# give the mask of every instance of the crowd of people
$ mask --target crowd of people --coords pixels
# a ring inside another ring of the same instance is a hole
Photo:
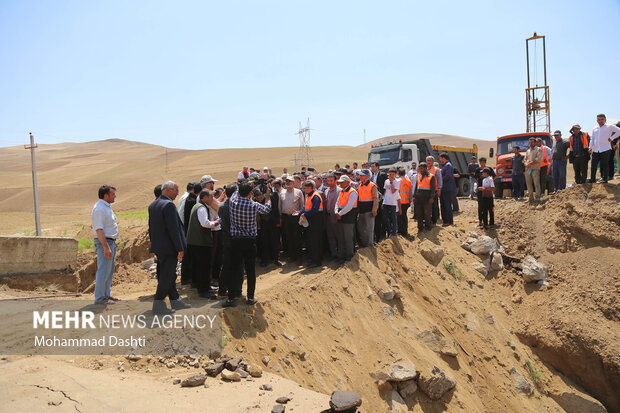
[[[190,306],[181,299],[176,287],[177,265],[181,261],[181,283],[197,289],[198,295],[206,299],[226,298],[223,306],[236,306],[241,297],[244,274],[247,279],[246,304],[255,305],[256,264],[282,266],[281,255],[285,255],[288,264],[302,266],[307,256],[307,268],[321,267],[325,256],[341,265],[352,258],[357,247],[368,247],[389,236],[410,237],[408,230],[408,211],[412,210],[419,232],[430,230],[441,216],[443,226],[454,225],[453,212],[458,209],[456,179],[461,175],[451,164],[447,153],[441,153],[437,165],[432,155],[419,164],[413,163],[410,170],[391,168],[384,173],[376,163],[340,167],[337,163],[330,171],[322,173],[308,166],[290,175],[285,167],[281,176],[275,176],[268,166],[259,171],[244,165],[235,182],[216,189],[217,180],[208,174],[186,185],[186,191],[174,205],[180,189],[175,181],[168,181],[154,188],[155,200],[148,206],[150,251],[156,255],[158,283],[153,306],[153,313],[164,315]],[[591,137],[580,132],[579,124],[572,127],[570,140],[564,142],[559,131],[554,132],[556,142],[552,150],[533,138],[524,156],[517,147],[513,161],[513,197],[522,199],[526,185],[531,200],[537,199],[550,164],[557,192],[565,187],[566,159],[574,163],[576,183],[583,183],[587,167],[586,152],[592,156],[591,181],[595,179],[597,164],[601,164],[603,183],[610,179],[609,159],[612,148],[617,151],[620,128],[605,124],[604,115],[599,115],[599,126]],[[95,303],[109,304],[119,300],[110,294],[118,229],[115,216],[110,206],[116,198],[115,187],[103,185],[99,190],[99,200],[93,208],[92,221],[98,258]],[[486,165],[486,158],[472,158],[467,170],[472,184],[471,198],[477,197],[479,227],[494,228],[494,169]],[[164,304],[166,296],[170,301],[171,309]],[[544,163],[548,153],[549,163]]]

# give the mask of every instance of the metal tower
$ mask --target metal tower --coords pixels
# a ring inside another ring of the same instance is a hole
[[[297,133],[299,136],[300,144],[299,153],[295,160],[296,167],[299,161],[301,167],[307,167],[312,166],[313,162],[310,146],[310,134],[309,117],[307,120],[307,125],[303,128],[301,122],[299,122],[299,129]]]
[[[547,85],[546,62],[545,36],[540,36],[534,31],[534,35],[526,40],[527,75],[526,104],[527,132],[550,132],[550,111],[549,86]],[[540,70],[540,59],[542,63],[543,78],[540,80],[538,74]],[[542,45],[542,54],[538,50],[540,42]],[[530,41],[533,45],[533,50],[530,49]],[[544,82],[539,87],[540,81]]]

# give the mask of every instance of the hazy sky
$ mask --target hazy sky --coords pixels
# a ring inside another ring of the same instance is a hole
[[[427,132],[453,134],[486,140],[525,130],[525,92],[526,82],[525,39],[536,31],[547,36],[547,69],[551,100],[551,127],[567,133],[572,123],[580,123],[586,131],[591,129],[599,112],[607,113],[608,118],[620,119],[620,0],[584,1],[292,1],[54,1],[0,0],[0,147],[26,143],[28,130],[36,133],[36,142],[87,141],[116,137],[181,148],[296,146],[298,122],[310,117],[313,145],[361,144],[364,127],[369,140],[392,134]]]

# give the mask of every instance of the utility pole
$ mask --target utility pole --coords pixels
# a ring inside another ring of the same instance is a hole
[[[367,141],[366,140],[366,130],[364,127],[363,134],[363,142],[365,145]]]
[[[298,158],[300,163],[302,167],[304,166],[308,167],[312,166],[313,162],[310,146],[310,132],[309,119],[308,117],[306,126],[302,128],[301,122],[299,122],[299,129],[296,135],[299,135],[300,145],[299,154]]]
[[[25,149],[30,149],[31,153],[32,176],[33,184],[34,206],[35,214],[36,232],[36,236],[41,236],[41,229],[39,207],[38,194],[37,177],[36,173],[35,150],[38,146],[34,142],[34,138],[32,133],[30,133],[30,145],[24,145]]]

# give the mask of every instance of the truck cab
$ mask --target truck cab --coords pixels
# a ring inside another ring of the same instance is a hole
[[[369,163],[377,162],[379,164],[381,171],[386,170],[392,167],[398,168],[403,167],[406,171],[410,171],[412,162],[420,163],[419,157],[419,153],[417,145],[412,143],[404,143],[400,142],[378,146],[373,146],[370,151],[368,159]]]
[[[551,135],[546,132],[532,132],[530,133],[525,133],[508,135],[497,138],[496,165],[496,176],[495,181],[496,197],[501,198],[505,189],[512,189],[512,160],[514,157],[514,147],[518,146],[523,156],[529,147],[529,140],[531,137],[543,139],[543,144],[551,148],[552,144]],[[551,184],[551,193],[553,190],[553,183],[549,176],[547,178],[547,190]],[[493,154],[491,148],[490,158]]]

